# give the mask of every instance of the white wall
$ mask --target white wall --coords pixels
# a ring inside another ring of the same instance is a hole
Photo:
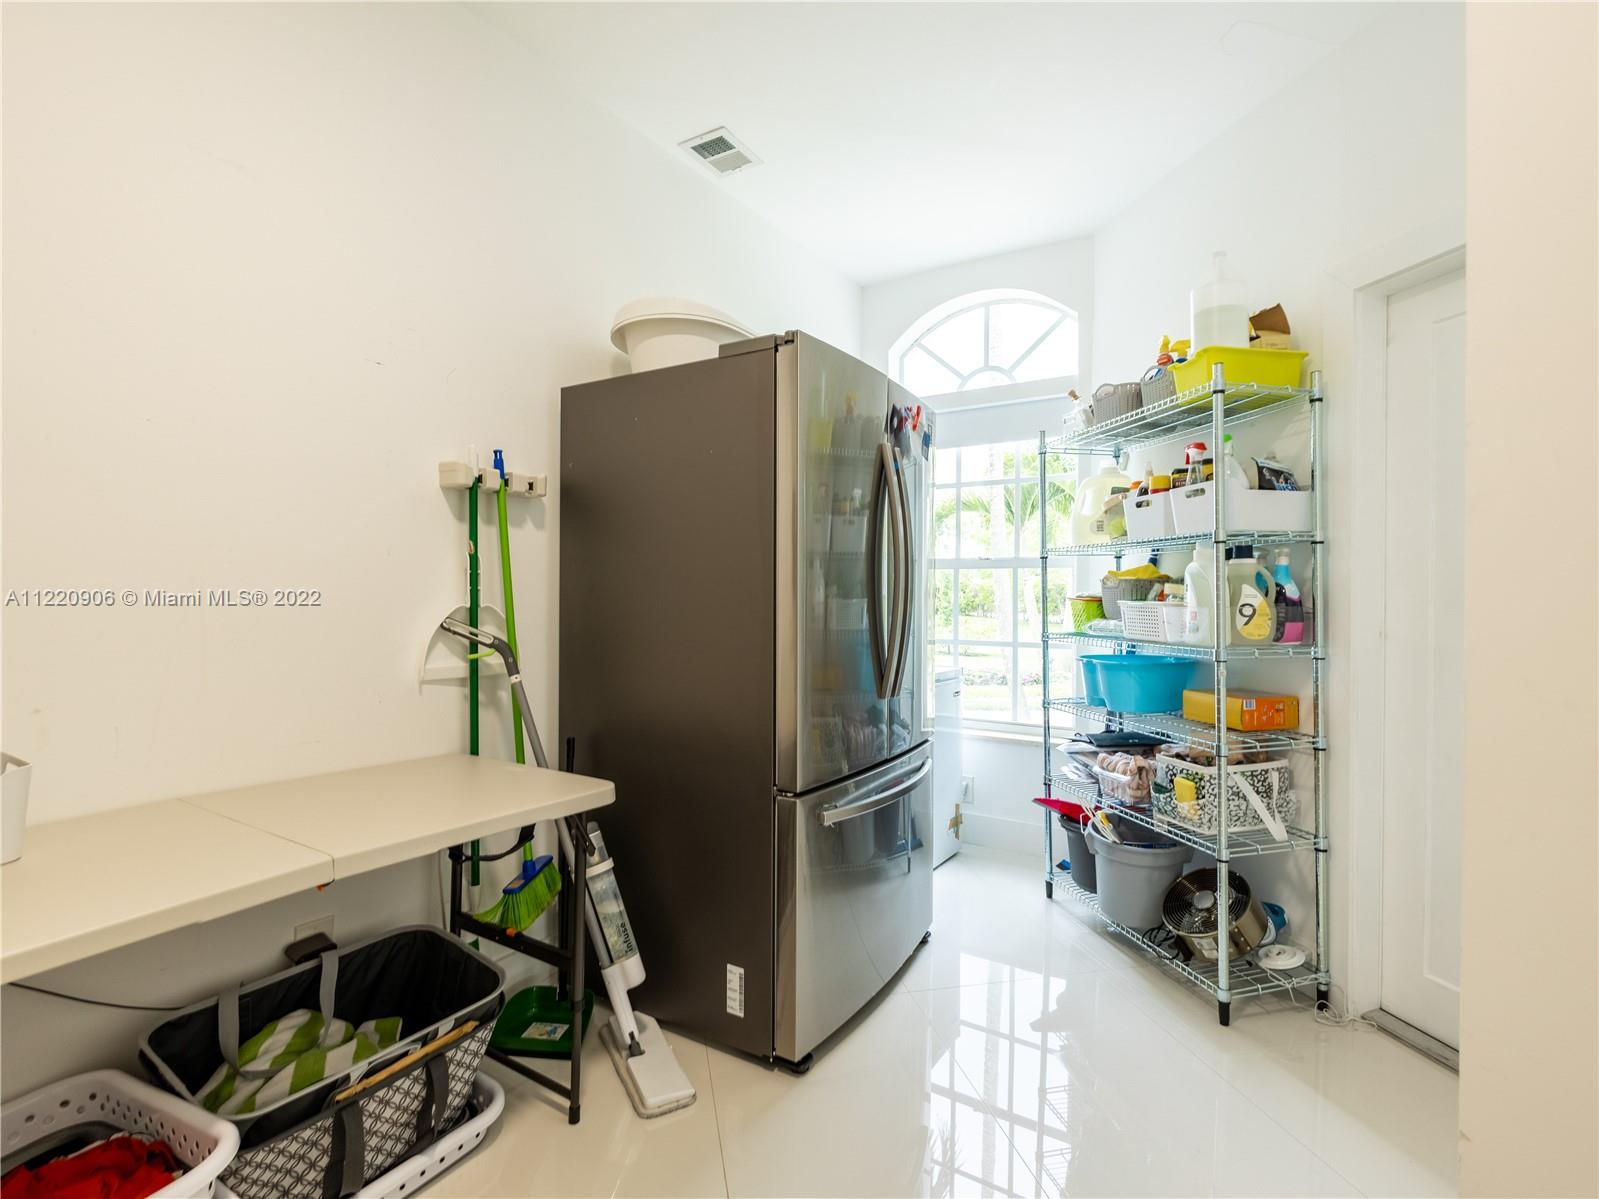
[[[465,748],[467,718],[459,686],[418,687],[415,670],[430,628],[463,596],[464,502],[436,487],[437,460],[503,445],[514,468],[551,476],[552,498],[515,509],[513,536],[523,662],[537,718],[554,733],[558,387],[622,369],[606,335],[615,308],[640,294],[687,294],[729,311],[757,330],[802,326],[850,351],[859,345],[859,290],[723,195],[715,181],[555,87],[536,55],[469,11],[445,6],[6,6],[4,10],[4,588],[316,587],[323,606],[299,610],[4,609],[4,748],[36,762],[31,816],[40,822],[180,794]],[[418,863],[36,980],[130,1002],[169,1002],[270,967],[295,921],[336,909],[343,932],[419,919],[437,910],[431,863]],[[127,1058],[129,1021],[7,991],[4,1092],[89,1064]],[[485,752],[506,753],[504,692],[485,698]],[[85,873],[115,903],[115,863]],[[492,556],[485,563],[486,599],[498,594]]]
[[[1599,894],[1594,867],[1599,831],[1595,730],[1599,717],[1594,664],[1599,654],[1599,533],[1592,491],[1584,487],[1556,519],[1528,521],[1481,489],[1468,487],[1466,541],[1466,709],[1460,1057],[1461,1191],[1468,1196],[1599,1195],[1599,1023],[1594,1004],[1599,988]],[[1578,478],[1593,460],[1599,434],[1592,372],[1572,374],[1568,348],[1599,327],[1599,90],[1592,67],[1599,42],[1599,12],[1593,5],[1473,5],[1468,18],[1470,165],[1466,461],[1467,479],[1503,468],[1508,417],[1527,431],[1550,478]],[[1565,562],[1571,602],[1557,622],[1517,622],[1512,636],[1497,596],[1508,563]],[[1532,780],[1504,743],[1510,703],[1531,696],[1570,736]],[[1526,855],[1506,854],[1506,796],[1535,799],[1542,828]]]
[[[1095,236],[1095,359],[1098,381],[1136,379],[1151,361],[1161,334],[1187,335],[1189,288],[1207,275],[1211,251],[1223,248],[1259,308],[1280,300],[1290,317],[1297,342],[1325,372],[1330,596],[1328,700],[1332,966],[1338,986],[1349,984],[1349,930],[1364,891],[1349,884],[1358,791],[1351,785],[1354,700],[1361,684],[1352,672],[1353,617],[1381,611],[1381,597],[1362,596],[1351,570],[1362,464],[1354,456],[1357,428],[1383,396],[1359,385],[1354,323],[1356,290],[1465,243],[1465,103],[1463,10],[1458,5],[1401,5],[1217,140],[1199,149]],[[1308,895],[1299,881],[1278,873],[1286,862],[1251,866],[1251,881],[1308,921]],[[1295,457],[1305,453],[1303,427],[1262,425],[1238,438],[1280,443]]]

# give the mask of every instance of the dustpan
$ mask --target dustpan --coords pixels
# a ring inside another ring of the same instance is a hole
[[[572,1050],[572,1005],[570,1001],[560,999],[555,986],[542,985],[525,988],[510,996],[496,1023],[490,1044],[493,1049],[520,1056],[569,1058]],[[591,1025],[595,994],[593,990],[585,989],[583,998],[582,1027],[586,1034]]]

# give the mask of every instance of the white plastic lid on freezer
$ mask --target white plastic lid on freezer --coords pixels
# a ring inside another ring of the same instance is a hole
[[[633,301],[618,310],[609,334],[613,347],[629,355],[632,372],[636,373],[716,357],[720,345],[752,336],[751,331],[727,314],[709,306],[681,297],[649,297]]]

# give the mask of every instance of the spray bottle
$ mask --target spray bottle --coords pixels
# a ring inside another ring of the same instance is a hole
[[[1301,593],[1291,575],[1289,550],[1282,548],[1277,551],[1273,572],[1276,588],[1275,608],[1276,612],[1276,627],[1273,640],[1286,644],[1298,644],[1306,639],[1307,632],[1305,607]]]

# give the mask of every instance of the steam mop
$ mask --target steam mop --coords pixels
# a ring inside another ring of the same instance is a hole
[[[697,1094],[679,1065],[657,1021],[643,1012],[634,1011],[627,992],[643,982],[646,975],[615,875],[615,862],[605,849],[598,827],[590,822],[586,833],[595,851],[584,872],[588,891],[583,911],[590,940],[601,963],[601,975],[613,1014],[600,1029],[600,1037],[637,1115],[651,1119],[693,1104]],[[536,764],[548,769],[548,761],[525,694],[516,657],[506,640],[448,617],[440,625],[445,631],[502,656]],[[569,865],[575,867],[578,852],[564,821],[556,821],[562,852]]]

